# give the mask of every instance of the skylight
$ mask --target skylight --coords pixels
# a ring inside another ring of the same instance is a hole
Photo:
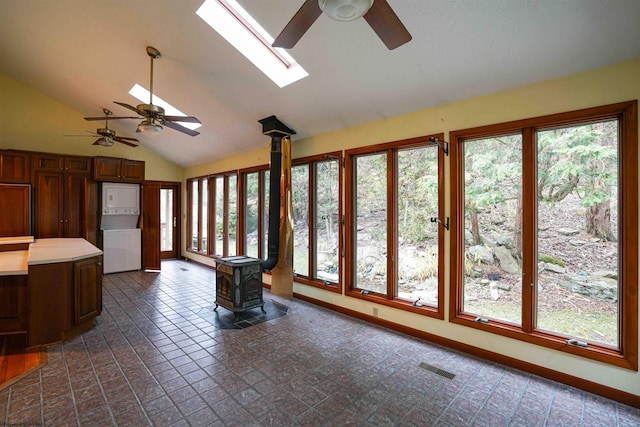
[[[274,40],[251,15],[234,0],[206,0],[196,12],[198,15],[275,83],[281,88],[286,86],[309,75],[284,49],[271,47]]]
[[[165,111],[165,115],[170,116],[185,116],[187,115],[171,105],[154,94],[153,97],[153,105],[162,107]],[[150,99],[150,92],[146,89],[136,83],[128,93],[143,103],[148,103]],[[200,123],[177,122],[181,125],[190,129],[194,130],[202,126]]]

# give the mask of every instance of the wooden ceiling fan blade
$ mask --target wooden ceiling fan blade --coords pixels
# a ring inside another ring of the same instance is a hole
[[[140,119],[140,117],[136,116],[118,116],[114,117],[110,116],[109,118],[108,116],[108,120],[128,119]],[[104,117],[98,118],[100,117],[85,117],[84,119],[88,121],[106,120],[105,119]]]
[[[99,138],[91,145],[101,145],[100,142],[102,139],[103,138]]]
[[[162,123],[162,124],[168,127],[181,132],[187,134],[191,136],[196,136],[200,134],[199,132],[190,129],[176,123],[168,121],[166,121]]]
[[[136,139],[130,138],[116,137],[112,137],[113,140],[132,147],[137,147],[138,145],[133,143],[126,140],[124,139],[129,139],[137,141]]]
[[[145,112],[141,110],[137,109],[137,108],[125,103],[115,101],[113,102],[132,111],[137,112],[135,113],[141,116],[145,116]],[[108,118],[111,119],[113,118]]]
[[[390,51],[410,41],[413,38],[404,25],[400,20],[386,0],[375,0],[372,6],[364,16],[364,18],[370,26],[387,47]]]
[[[167,121],[176,122],[180,122],[197,123],[201,124],[201,121],[195,117],[191,116],[169,116],[163,115],[162,118]]]
[[[139,141],[135,138],[126,137],[122,137],[118,136],[119,137],[115,137],[117,138],[130,141],[137,141],[135,142]]]
[[[295,45],[322,13],[317,0],[307,0],[300,8],[271,45],[274,47],[279,47],[287,49],[293,48]]]

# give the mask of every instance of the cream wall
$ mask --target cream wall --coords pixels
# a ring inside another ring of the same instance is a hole
[[[111,147],[94,146],[92,138],[64,137],[63,134],[81,134],[86,130],[94,130],[103,126],[104,122],[87,122],[82,118],[87,115],[76,111],[37,91],[0,73],[0,148],[47,152],[73,155],[118,157],[145,161],[145,174],[147,180],[183,181],[183,169],[164,159],[140,145],[136,147],[129,147],[122,144],[116,144]],[[101,115],[97,107],[94,115]]]
[[[292,143],[293,158],[443,132],[446,138],[451,131],[626,101],[640,98],[640,59],[545,82],[426,109],[296,141]],[[376,304],[296,283],[293,292],[370,315],[376,307],[379,318],[530,363],[548,368],[629,393],[640,396],[640,374],[635,372],[470,328]],[[184,175],[188,178],[268,163],[268,146],[264,150],[187,169]],[[445,267],[445,318],[448,319],[449,271]],[[210,259],[185,253],[189,257],[205,263],[212,264]],[[445,167],[446,177],[446,195],[449,190],[448,162]],[[448,265],[449,235],[446,240],[446,265]],[[449,216],[450,206],[447,198],[444,215]]]

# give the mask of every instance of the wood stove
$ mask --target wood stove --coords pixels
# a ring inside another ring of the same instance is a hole
[[[262,280],[262,260],[242,255],[238,256],[223,257],[216,260],[216,294],[215,307],[214,312],[220,306],[232,311],[237,319],[242,312],[259,306],[264,313],[264,306]]]

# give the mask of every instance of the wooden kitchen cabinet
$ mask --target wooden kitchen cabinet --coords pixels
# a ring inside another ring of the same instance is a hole
[[[28,306],[27,297],[27,275],[12,275],[10,276],[0,276],[0,312],[2,315],[0,318],[0,334],[15,333],[24,333],[27,329],[27,310]]]
[[[88,190],[88,184],[91,174],[91,158],[79,156],[65,156],[48,153],[34,153],[32,164],[33,174],[32,183],[34,194],[35,218],[35,238],[76,237],[86,237],[86,225]]]
[[[35,210],[35,238],[76,237],[85,237],[86,221],[87,177],[73,174],[65,174],[57,172],[35,171],[33,185]]]
[[[29,267],[28,280],[28,297],[30,306],[28,318],[28,347],[32,347],[53,344],[70,338],[94,326],[94,319],[102,312],[102,256],[96,256],[75,261],[34,265]]]
[[[21,151],[11,150],[0,150],[0,182],[5,183],[17,183],[28,184],[30,180],[30,153]]]
[[[34,171],[54,171],[66,173],[72,173],[84,175],[88,177],[91,175],[92,157],[60,155],[53,153],[34,153],[32,167]]]
[[[145,161],[140,161],[109,157],[94,157],[94,172],[93,177],[96,181],[140,183],[144,182],[145,168]]]

